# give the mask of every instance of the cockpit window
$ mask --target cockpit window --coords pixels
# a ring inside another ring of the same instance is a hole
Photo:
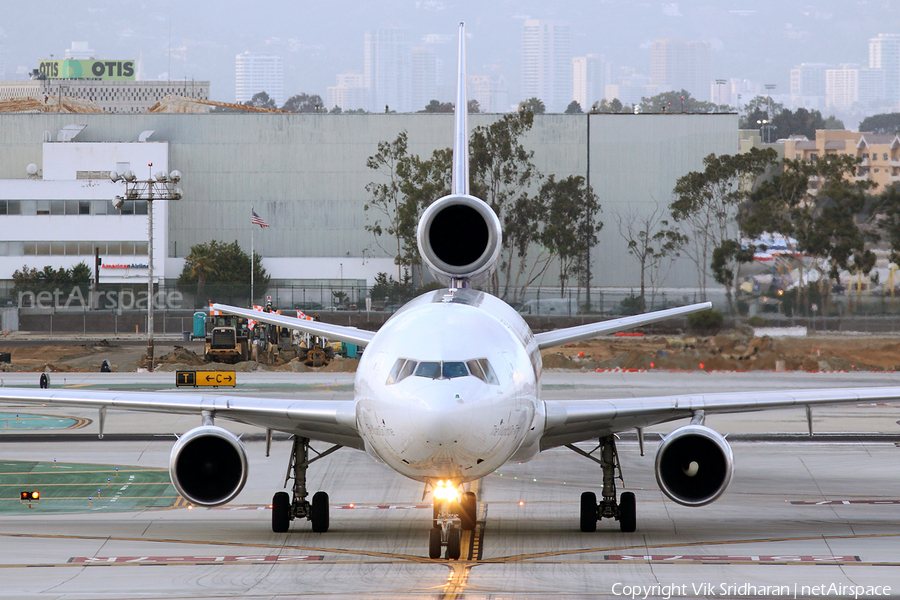
[[[441,362],[422,362],[417,366],[415,373],[416,376],[436,379],[441,377]]]
[[[458,377],[463,377],[469,375],[469,373],[464,362],[443,362],[442,377],[450,379]]]
[[[398,383],[413,374],[417,365],[416,361],[400,358],[395,364],[386,382],[387,385]]]
[[[493,385],[499,385],[499,382],[490,364],[486,358],[485,358],[471,360],[466,363],[471,373],[486,383]]]
[[[412,375],[419,377],[435,379],[450,379],[472,375],[488,384],[498,386],[499,382],[490,364],[486,358],[474,359],[467,361],[420,362],[409,359],[401,358],[396,361],[387,379],[386,385],[396,384]]]

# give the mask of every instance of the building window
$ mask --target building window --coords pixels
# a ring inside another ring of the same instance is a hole
[[[883,153],[883,160],[886,161],[888,160],[888,155],[885,151],[885,153]]]
[[[817,153],[813,152],[811,153],[810,154],[810,161],[816,161],[818,157]]]
[[[78,215],[91,215],[91,201],[78,201]]]

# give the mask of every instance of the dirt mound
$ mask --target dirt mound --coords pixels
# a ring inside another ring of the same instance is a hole
[[[163,355],[154,358],[155,365],[168,364],[179,364],[197,367],[207,365],[206,361],[199,355],[192,351],[181,346],[175,345],[173,350]],[[146,363],[146,354],[141,361]],[[142,364],[139,366],[148,366]]]

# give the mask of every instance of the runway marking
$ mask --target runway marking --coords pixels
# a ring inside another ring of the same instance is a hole
[[[887,533],[885,534],[862,534],[798,536],[779,538],[753,538],[734,540],[706,541],[659,544],[648,544],[621,546],[615,546],[603,548],[590,548],[563,550],[508,556],[481,560],[478,564],[502,564],[514,562],[529,561],[540,562],[540,559],[600,552],[629,551],[646,549],[685,548],[703,546],[721,546],[806,541],[838,540],[845,539],[865,539],[896,538],[900,537],[900,533]],[[848,563],[850,564],[890,564],[888,563],[859,563]]]
[[[603,560],[612,562],[685,563],[726,563],[731,564],[754,563],[805,564],[820,564],[861,562],[861,558],[857,556],[803,555],[652,555],[614,554],[612,555],[604,555]]]
[[[129,564],[133,565],[158,564],[200,565],[223,564],[263,564],[294,563],[308,561],[324,561],[324,555],[236,555],[228,556],[222,555],[220,556],[141,556],[123,557],[119,556],[113,557],[72,557],[66,562],[74,564]]]
[[[838,505],[895,505],[900,504],[900,500],[832,500],[830,501],[791,501],[791,505],[819,505],[823,506]]]
[[[476,526],[474,530],[462,532],[461,544],[462,552],[459,561],[450,565],[451,572],[441,595],[441,600],[456,600],[463,597],[465,593],[468,577],[473,566],[477,565],[482,553],[484,532],[487,507],[486,503],[480,503],[479,513],[476,519]],[[475,480],[470,485],[469,491],[476,493],[476,499],[479,493],[481,480]]]

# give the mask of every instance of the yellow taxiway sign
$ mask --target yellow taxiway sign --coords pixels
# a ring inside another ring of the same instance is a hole
[[[230,386],[234,387],[236,383],[236,373],[232,371],[176,371],[176,386],[180,387],[185,386],[197,387],[202,386]]]

